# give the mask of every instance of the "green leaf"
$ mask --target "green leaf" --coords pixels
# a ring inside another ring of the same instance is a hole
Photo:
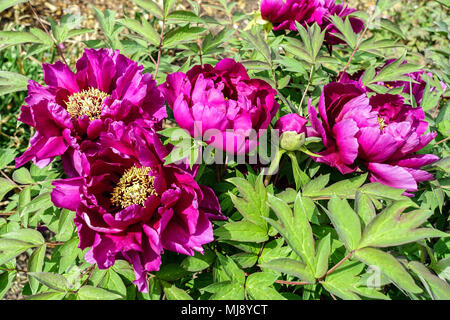
[[[289,245],[295,252],[308,266],[310,270],[314,270],[314,258],[315,254],[314,241],[311,227],[308,220],[308,214],[307,210],[311,210],[311,207],[306,208],[304,204],[304,200],[299,193],[294,204],[294,213],[285,202],[269,194],[268,202],[274,211],[280,221],[278,222],[268,218],[267,219],[280,233]]]
[[[328,261],[331,251],[331,234],[329,233],[319,241],[317,248],[317,253],[315,259],[315,276],[316,278],[320,278],[325,275],[328,269]]]
[[[279,259],[274,259],[264,263],[260,265],[261,268],[265,268],[286,274],[301,279],[301,280],[313,283],[315,282],[315,278],[313,274],[309,268],[303,263],[293,259],[287,258],[281,258]]]
[[[38,210],[45,210],[51,207],[53,207],[53,204],[51,198],[51,192],[45,192],[36,197],[24,207],[24,214],[26,213],[30,213],[34,212]]]
[[[241,221],[228,223],[214,230],[214,235],[220,240],[230,240],[244,242],[253,242],[260,243],[268,240],[268,236],[266,230],[248,221],[243,220]]]
[[[425,287],[429,286],[433,300],[450,300],[450,285],[445,281],[436,276],[429,271],[424,265],[419,262],[415,261],[408,262],[408,268],[412,270],[419,278],[421,280]]]
[[[399,287],[410,293],[418,294],[422,292],[422,288],[418,287],[411,276],[405,269],[399,261],[398,261],[390,254],[375,248],[365,248],[363,249],[359,249],[356,251],[354,256],[359,260],[369,266],[375,266],[385,275],[393,282]]]
[[[163,0],[164,16],[167,17],[168,17],[168,15],[173,6],[176,1],[177,0]]]
[[[168,300],[193,300],[191,296],[185,291],[179,288],[178,288],[174,285],[164,281],[161,281],[162,287],[166,296]]]
[[[194,13],[189,11],[180,10],[176,10],[168,14],[167,18],[176,22],[181,21],[183,21],[195,23],[205,23],[203,19]]]
[[[181,278],[187,274],[187,271],[179,266],[180,265],[175,263],[171,263],[169,264],[163,265],[158,272],[156,272],[155,276],[159,279],[161,279],[167,281],[173,281],[177,280]]]
[[[47,291],[49,292],[45,292],[34,295],[29,296],[25,297],[25,300],[63,300],[67,293],[65,292],[51,291]]]
[[[238,283],[229,281],[223,281],[225,282],[215,283],[204,288],[205,291],[215,293],[208,299],[213,300],[243,300],[245,297],[245,290],[243,284]]]
[[[0,239],[0,265],[1,265],[10,260],[15,258],[22,253],[31,248],[36,246],[32,244],[22,241],[13,239]]]
[[[10,239],[14,239],[27,242],[34,245],[41,245],[45,244],[45,240],[40,232],[36,230],[32,229],[20,229],[1,235],[0,236],[1,238]]]
[[[66,280],[64,276],[55,273],[47,272],[29,272],[28,275],[34,278],[46,286],[57,291],[60,291],[67,292],[68,288],[67,280]]]
[[[287,300],[281,295],[273,288],[271,286],[278,277],[278,275],[268,272],[258,272],[250,275],[247,279],[245,287],[250,297],[256,300]]]
[[[0,299],[1,301],[6,293],[7,293],[14,283],[14,281],[16,278],[17,272],[15,271],[7,271],[9,272],[4,272],[1,274],[0,275]]]
[[[232,281],[243,285],[245,281],[245,274],[237,265],[231,257],[225,256],[219,253],[217,253],[217,257],[218,259],[216,263],[218,263],[224,271],[230,280]]]
[[[29,170],[24,167],[22,167],[15,171],[14,170],[12,177],[14,181],[20,184],[31,184],[35,182],[31,176]]]
[[[350,261],[348,260],[332,273],[326,277],[325,281],[322,284],[326,290],[339,297],[346,300],[359,300],[361,296],[377,299],[390,299],[373,288],[364,287],[360,285],[361,278],[359,275],[364,268],[364,265],[357,261]]]
[[[316,190],[312,192],[311,191],[307,192],[304,191],[303,194],[305,196],[311,197],[332,196],[333,194],[339,197],[344,197],[349,198],[354,197],[359,187],[361,187],[367,178],[367,174],[363,174],[346,180],[343,180],[333,184],[330,186],[320,190]]]
[[[393,200],[401,200],[406,198],[403,194],[405,191],[405,189],[399,189],[390,187],[383,184],[377,183],[369,183],[362,186],[359,190],[360,192],[373,197],[382,199]]]
[[[0,31],[0,44],[9,45],[13,45],[25,43],[39,43],[42,41],[31,33],[20,31]]]
[[[2,170],[14,160],[18,152],[11,148],[7,148],[9,149],[0,149],[0,170]],[[0,80],[0,88],[1,86],[1,78]],[[0,73],[0,79],[1,77],[1,71]]]
[[[46,253],[46,246],[45,244],[34,250],[34,251],[30,257],[28,264],[28,271],[31,272],[41,272],[43,268],[45,255]],[[38,280],[30,276],[29,281],[30,287],[33,294],[37,292],[39,282],[38,284]]]
[[[191,27],[187,24],[186,26],[173,29],[166,34],[164,41],[164,48],[170,48],[174,47],[179,44],[184,42],[188,42],[197,39],[198,36],[207,30],[207,29],[200,27]]]
[[[359,218],[353,210],[345,199],[341,199],[334,195],[328,203],[328,210],[326,212],[338,234],[340,239],[344,244],[348,251],[352,251],[357,248],[359,242],[361,238],[361,226]]]
[[[388,207],[374,218],[365,229],[360,243],[358,247],[361,248],[370,246],[375,247],[386,247],[399,245],[411,242],[430,237],[445,237],[449,235],[441,231],[430,228],[417,228],[425,222],[431,216],[432,212],[428,210],[416,210],[403,213],[406,208],[410,207],[412,203],[408,200],[395,202]]]
[[[30,0],[0,0],[0,12],[9,8],[10,7],[11,7],[24,2],[28,2]]]
[[[78,292],[78,297],[82,300],[115,300],[123,298],[119,295],[106,290],[101,288],[94,287],[89,285],[85,285],[80,288]]]
[[[296,189],[299,190],[304,186],[311,180],[305,172],[300,169],[297,158],[295,153],[291,152],[288,152],[288,155],[291,159],[291,161],[293,172],[294,177],[296,185]]]
[[[357,193],[356,191],[355,202],[355,209],[358,215],[362,222],[363,226],[364,227],[368,225],[375,217],[376,215],[376,211],[372,201],[371,200],[368,195],[364,194],[359,191]]]
[[[162,20],[163,15],[163,11],[160,6],[153,1],[151,0],[133,0],[134,3],[146,10],[150,13],[154,15],[158,20]]]
[[[112,269],[108,269],[104,277],[99,285],[100,287],[114,293],[118,294],[124,298],[126,297],[127,292],[125,284],[123,282],[122,278]]]
[[[3,199],[6,194],[15,188],[16,188],[16,185],[8,180],[4,178],[0,178],[0,201]]]
[[[302,191],[303,195],[307,196],[309,194],[313,194],[321,190],[328,184],[329,178],[329,174],[325,174],[327,175],[321,175],[318,177],[308,182],[302,189]]]
[[[194,256],[190,256],[185,258],[181,263],[181,267],[187,271],[192,272],[198,272],[203,270],[209,267],[214,261],[216,256],[215,255],[214,251],[213,251],[209,249],[205,249],[205,253],[203,255],[199,252],[195,252]]]
[[[126,27],[142,36],[144,39],[156,46],[158,46],[160,41],[160,37],[155,31],[151,25],[143,19],[142,20],[142,24],[135,20],[128,17],[126,17],[123,19],[118,20],[118,22]]]
[[[268,217],[269,213],[269,209],[266,202],[267,194],[263,181],[262,175],[259,175],[254,187],[245,179],[237,177],[227,179],[227,181],[235,185],[242,196],[242,198],[240,198],[231,193],[228,194],[236,208],[242,215],[246,219],[266,231],[267,231],[267,223],[262,217]]]

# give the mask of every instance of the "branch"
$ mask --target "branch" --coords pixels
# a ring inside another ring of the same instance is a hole
[[[65,64],[68,65],[68,64],[64,56],[62,51],[52,33],[51,34],[45,26],[40,17],[29,1],[28,4],[33,13],[40,24],[47,34],[48,35],[50,36],[53,41],[58,53]]]

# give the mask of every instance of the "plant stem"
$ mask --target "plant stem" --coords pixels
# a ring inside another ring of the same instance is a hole
[[[3,175],[7,180],[13,184],[20,190],[22,190],[22,187],[20,186],[10,178],[1,170],[0,171],[1,175]]]
[[[49,32],[47,28],[46,28],[39,15],[29,1],[28,4],[34,15],[38,21],[39,23],[45,31],[51,38],[53,41],[57,51],[61,58],[64,63],[64,64],[68,65],[68,64],[64,56],[62,51],[52,33]]]
[[[156,80],[159,71],[159,67],[161,58],[162,50],[164,39],[164,33],[166,21],[166,17],[164,17],[162,23],[162,27],[160,37],[160,41],[158,51],[158,55],[156,63],[154,79]]]
[[[312,284],[311,282],[307,282],[303,281],[303,282],[292,281],[276,280],[275,282],[277,283],[289,285],[305,285]]]
[[[312,77],[314,72],[314,65],[312,65],[311,68],[309,76],[309,79],[303,95],[299,105],[299,109],[298,112],[301,116],[303,114],[302,110],[302,106],[305,99],[310,86],[312,81]]]
[[[360,36],[356,45],[346,65],[343,70],[339,79],[339,83],[341,81],[343,77],[351,63],[356,53],[360,46],[365,35],[375,15],[375,12],[377,7],[375,6],[374,10],[367,23],[363,31]]]
[[[346,261],[353,255],[353,251],[349,253],[340,261],[324,275],[320,280],[324,279],[329,275],[332,273],[337,269]]]

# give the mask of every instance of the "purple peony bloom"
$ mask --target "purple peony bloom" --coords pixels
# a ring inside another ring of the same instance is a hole
[[[283,116],[279,119],[275,125],[275,129],[279,129],[280,135],[284,133],[289,131],[294,132],[298,134],[305,133],[306,131],[306,125],[308,121],[303,117],[295,113],[291,113]]]
[[[257,79],[250,79],[243,65],[231,59],[223,59],[214,68],[210,65],[196,66],[185,74],[180,72],[168,75],[166,82],[159,87],[162,92],[168,104],[173,110],[176,121],[180,127],[186,130],[195,138],[203,138],[208,144],[232,154],[242,154],[248,152],[256,147],[259,130],[266,130],[279,107],[275,99],[276,91],[267,82]]]
[[[63,164],[68,176],[77,176],[84,173],[87,163],[85,154],[92,150],[92,144],[112,121],[132,122],[136,119],[143,119],[153,123],[157,123],[167,116],[163,98],[150,74],[142,74],[143,67],[116,51],[105,49],[94,50],[87,48],[76,65],[77,73],[72,72],[69,67],[60,62],[43,65],[45,87],[35,82],[30,80],[28,87],[29,94],[25,100],[27,104],[22,106],[19,120],[35,128],[36,133],[31,140],[31,146],[22,156],[16,159],[16,167],[19,167],[31,160],[39,167],[47,166],[56,156],[62,156]]]
[[[52,193],[52,201],[57,206],[76,211],[75,224],[78,230],[81,249],[90,248],[85,257],[88,262],[97,264],[100,269],[110,268],[117,259],[125,259],[133,265],[136,277],[135,283],[140,291],[147,292],[146,272],[159,270],[164,249],[187,255],[193,255],[195,251],[203,253],[202,245],[213,241],[212,219],[225,220],[214,192],[206,186],[199,186],[191,175],[175,166],[163,164],[163,157],[168,154],[155,132],[136,123],[126,126],[119,122],[113,122],[108,132],[103,132],[100,138],[102,147],[97,154],[88,158],[91,168],[88,176],[53,181],[55,188]]]
[[[262,18],[272,23],[274,31],[281,30],[297,30],[296,23],[297,22],[304,26],[310,25],[317,23],[323,30],[327,29],[325,39],[328,44],[338,44],[344,42],[334,35],[339,32],[336,27],[332,24],[329,18],[334,15],[344,18],[357,10],[350,8],[343,4],[336,4],[334,0],[261,0],[261,12]],[[354,32],[358,33],[362,31],[364,27],[362,20],[350,16],[349,20]]]
[[[414,154],[429,143],[437,135],[433,133],[425,133],[428,127],[424,111],[420,108],[414,108],[406,104],[402,96],[387,94],[379,94],[368,96],[366,89],[360,83],[346,79],[341,82],[330,83],[324,87],[319,101],[318,112],[310,103],[309,110],[312,127],[323,140],[325,150],[319,153],[322,157],[314,159],[318,162],[325,163],[336,168],[343,174],[355,172],[360,164],[364,165],[369,173],[369,177],[372,182],[378,182],[392,187],[405,189],[409,192],[417,191],[417,183],[433,179],[432,175],[420,168],[436,161],[440,158],[431,154]]]

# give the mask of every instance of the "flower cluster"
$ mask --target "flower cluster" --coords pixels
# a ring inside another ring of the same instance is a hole
[[[164,249],[192,256],[195,251],[203,252],[203,245],[213,240],[211,219],[224,219],[216,196],[210,188],[198,184],[192,174],[177,166],[165,165],[163,160],[168,154],[156,131],[161,129],[161,121],[167,117],[163,96],[151,75],[142,73],[143,67],[116,51],[104,49],[87,49],[76,65],[76,74],[61,62],[43,65],[46,88],[30,80],[26,105],[22,106],[19,120],[35,128],[36,132],[27,151],[15,161],[17,168],[31,160],[40,167],[48,165],[55,157],[60,156],[68,178],[55,181],[51,197],[56,206],[76,211],[75,223],[80,241],[79,248],[90,248],[85,257],[88,262],[97,264],[100,269],[110,268],[117,259],[125,259],[133,265],[139,290],[147,291],[146,272],[159,270]]]
[[[342,43],[342,40],[334,35],[340,31],[331,23],[330,17],[335,15],[344,18],[357,10],[350,8],[343,4],[336,4],[336,0],[261,0],[261,12],[262,18],[272,23],[274,31],[281,30],[297,30],[296,21],[304,26],[311,25],[316,23],[324,30],[326,30],[325,40],[330,45]],[[354,33],[358,33],[362,31],[364,27],[364,23],[360,19],[353,17],[348,17]]]

